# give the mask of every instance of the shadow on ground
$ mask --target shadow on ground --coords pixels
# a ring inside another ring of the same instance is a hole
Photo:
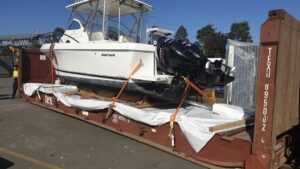
[[[5,159],[1,157],[0,158],[0,168],[3,169],[7,169],[14,165],[14,163]]]
[[[6,78],[10,78],[11,76],[12,75],[4,74],[0,74],[0,78],[4,78],[2,79]]]
[[[10,99],[12,97],[10,95],[6,94],[0,94],[0,100]]]

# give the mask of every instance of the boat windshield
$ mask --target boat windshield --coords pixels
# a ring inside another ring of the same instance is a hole
[[[72,10],[75,15],[75,18],[79,20],[87,33],[90,41],[106,40],[119,41],[142,43],[146,43],[146,35],[147,13],[153,8],[147,4],[141,2],[136,0],[80,0],[73,4],[66,7],[71,10]]]

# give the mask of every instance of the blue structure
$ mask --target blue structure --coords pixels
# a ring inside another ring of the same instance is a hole
[[[27,47],[32,46],[33,40],[34,42],[33,38],[40,34],[18,34],[14,35],[0,35],[0,47],[3,47],[9,45],[18,46]]]

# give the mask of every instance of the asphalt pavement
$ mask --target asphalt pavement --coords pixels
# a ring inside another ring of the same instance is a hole
[[[8,78],[0,78],[0,169],[203,169],[203,167],[152,147],[123,136],[117,134],[68,116],[63,115],[28,103],[19,98],[13,99],[10,98],[11,92],[12,79]]]

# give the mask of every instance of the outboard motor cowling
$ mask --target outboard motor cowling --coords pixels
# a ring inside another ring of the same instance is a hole
[[[235,79],[230,75],[231,71],[230,67],[225,65],[222,61],[218,61],[212,62],[208,60],[208,59],[200,49],[197,45],[192,44],[188,42],[184,42],[179,40],[170,39],[165,37],[163,37],[157,40],[157,52],[158,70],[163,72],[167,74],[173,75],[176,77],[173,79],[179,79],[183,76],[187,76],[195,82],[198,83],[217,84],[215,83],[227,84]]]

